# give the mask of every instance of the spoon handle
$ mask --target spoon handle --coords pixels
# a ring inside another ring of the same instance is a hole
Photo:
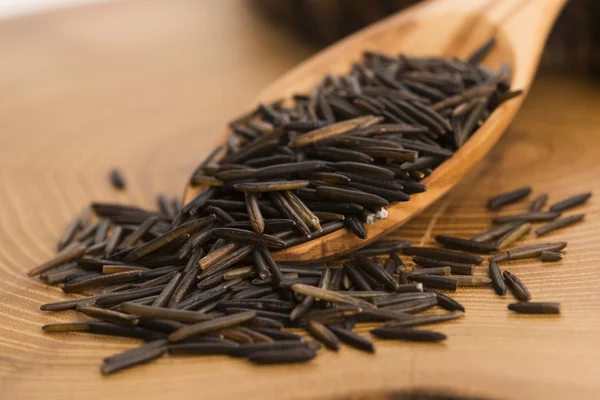
[[[549,33],[567,0],[530,0],[526,1],[516,0],[499,1],[485,14],[498,28],[497,37],[501,40],[507,40],[507,47],[513,48],[513,68],[515,72],[512,83],[513,87],[526,89],[527,83],[531,83],[535,74]]]

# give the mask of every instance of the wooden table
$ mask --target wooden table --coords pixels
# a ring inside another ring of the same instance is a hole
[[[134,345],[134,341],[79,334],[43,335],[39,327],[44,323],[76,320],[75,313],[42,314],[38,305],[63,298],[62,291],[26,277],[25,271],[53,254],[55,241],[72,214],[94,199],[153,206],[156,193],[178,194],[195,164],[210,150],[226,121],[251,100],[252,94],[314,50],[255,18],[243,2],[151,1],[108,3],[5,22],[0,29],[0,398],[88,399],[213,398],[386,398],[396,392],[421,388],[491,398],[595,398],[600,390],[600,250],[598,245],[600,207],[594,198],[580,210],[587,212],[586,222],[547,237],[570,242],[563,263],[520,262],[509,266],[531,289],[534,299],[560,301],[564,311],[560,317],[515,316],[505,309],[512,297],[498,298],[489,290],[460,290],[455,296],[468,310],[465,318],[441,327],[450,340],[439,346],[378,342],[375,356],[344,347],[339,353],[325,351],[310,364],[284,367],[255,367],[242,360],[221,357],[193,358],[169,358],[110,377],[102,377],[98,371],[101,358]],[[484,207],[485,199],[494,193],[524,185],[533,185],[535,194],[549,192],[552,201],[587,190],[600,194],[599,86],[568,78],[540,76],[517,121],[490,156],[447,197],[394,235],[427,245],[435,233],[469,236],[487,227],[490,217]],[[117,165],[127,174],[128,190],[116,194],[107,183],[107,170]],[[510,207],[516,211],[527,206],[521,204]]]

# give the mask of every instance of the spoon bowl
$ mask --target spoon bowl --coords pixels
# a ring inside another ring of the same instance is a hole
[[[431,0],[412,7],[366,28],[316,54],[262,91],[252,104],[265,103],[309,91],[327,74],[346,73],[366,49],[391,54],[401,53],[411,56],[437,56],[465,58],[491,37],[495,37],[497,43],[482,63],[496,72],[503,63],[509,63],[512,71],[511,88],[527,91],[533,80],[547,36],[566,0],[459,0]],[[428,186],[427,192],[414,195],[409,202],[390,204],[387,208],[388,218],[366,226],[368,239],[360,239],[347,229],[342,229],[316,239],[273,253],[277,261],[304,261],[327,260],[348,254],[393,231],[446,194],[470,170],[485,156],[506,130],[521,106],[524,95],[501,104],[454,155],[437,167],[422,183]],[[184,204],[194,198],[203,188],[187,186],[184,195]]]

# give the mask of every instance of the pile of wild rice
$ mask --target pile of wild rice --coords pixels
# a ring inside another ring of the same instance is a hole
[[[201,272],[196,265],[183,262],[172,255],[164,254],[133,264],[81,255],[71,258],[85,247],[78,242],[68,245],[64,237],[60,244],[67,247],[57,257],[39,268],[41,278],[51,284],[63,283],[64,292],[89,292],[90,296],[43,305],[41,309],[47,311],[76,310],[97,320],[44,326],[46,332],[74,331],[139,338],[147,342],[140,347],[106,358],[102,368],[103,373],[110,373],[169,354],[219,354],[247,358],[254,363],[278,363],[307,361],[314,358],[322,344],[336,351],[342,342],[362,350],[374,352],[373,342],[351,331],[357,322],[384,322],[383,326],[370,331],[377,338],[435,342],[447,338],[442,332],[413,328],[461,318],[466,310],[461,304],[442,292],[455,291],[461,286],[492,288],[499,295],[504,295],[508,287],[519,302],[508,305],[509,309],[519,313],[559,314],[559,303],[529,302],[531,295],[522,281],[509,271],[500,272],[499,263],[529,258],[539,258],[543,261],[559,261],[566,242],[543,243],[506,250],[530,231],[532,222],[551,221],[534,231],[538,237],[581,220],[583,213],[560,218],[562,212],[585,202],[592,194],[584,193],[557,203],[547,211],[541,211],[548,195],[541,195],[532,202],[529,212],[493,218],[496,226],[470,239],[442,236],[434,238],[445,248],[412,247],[408,241],[381,241],[356,252],[353,259],[335,261],[330,267],[323,263],[297,265],[275,263],[266,249],[256,248],[240,263],[214,273]],[[111,206],[111,218],[67,231],[67,235],[106,235],[109,224],[117,234],[124,224],[113,222],[120,216],[131,216],[131,207]],[[522,188],[490,200],[489,207],[494,210],[527,196],[531,189]],[[474,253],[495,253],[489,260],[488,276],[475,276],[476,266],[485,260]],[[316,340],[310,342],[284,328],[303,328]],[[189,242],[189,238],[171,249],[174,255]],[[400,256],[411,256],[412,268],[408,269]],[[207,260],[216,265],[229,251]],[[100,246],[92,244],[86,248],[106,248],[114,233]],[[426,312],[435,306],[450,312]],[[164,209],[170,203],[160,196],[159,202]],[[121,240],[125,241],[139,231],[139,227]],[[210,218],[198,224],[214,223],[216,218]],[[94,205],[105,213],[108,206]],[[197,228],[206,236],[207,228]],[[78,224],[89,217],[85,214]]]
[[[45,332],[80,331],[145,339],[145,345],[105,359],[102,372],[109,373],[160,357],[164,354],[223,354],[247,358],[256,363],[302,362],[313,358],[322,343],[334,350],[342,343],[373,352],[373,343],[351,331],[356,322],[383,321],[385,325],[371,331],[376,337],[435,342],[446,338],[439,332],[413,329],[418,325],[446,321],[463,316],[464,307],[436,289],[453,292],[459,286],[492,286],[500,294],[506,293],[506,284],[521,302],[510,306],[516,312],[558,313],[557,303],[528,303],[530,296],[524,284],[508,270],[501,274],[497,263],[529,257],[557,260],[566,243],[548,243],[500,252],[491,259],[489,277],[473,276],[475,266],[484,260],[476,254],[503,251],[530,230],[529,222],[554,221],[536,231],[539,235],[580,220],[581,215],[557,219],[565,208],[585,202],[589,193],[556,205],[546,212],[540,211],[546,200],[538,198],[527,214],[494,218],[498,226],[469,240],[439,235],[436,240],[446,248],[417,248],[404,241],[378,242],[357,252],[353,258],[336,263],[284,264],[275,262],[270,251],[289,247],[346,227],[360,237],[367,237],[365,225],[386,217],[389,202],[408,201],[411,195],[427,189],[419,182],[462,145],[501,102],[519,93],[509,91],[510,72],[504,66],[498,75],[477,64],[493,46],[491,41],[465,63],[456,59],[393,57],[371,52],[344,77],[327,77],[308,95],[295,95],[291,104],[280,102],[263,106],[231,123],[232,133],[225,147],[217,149],[197,168],[190,183],[206,187],[186,206],[159,196],[159,213],[125,205],[93,204],[91,210],[73,220],[58,243],[58,255],[30,272],[52,285],[60,284],[65,293],[80,293],[85,297],[41,306],[44,311],[76,310],[96,320],[44,326]],[[491,210],[524,197],[531,190],[523,189],[490,200]],[[303,328],[317,340],[309,342],[283,328]],[[115,170],[110,180],[117,189],[125,189],[125,179]],[[437,306],[448,310],[446,314],[413,315]],[[398,254],[409,255],[416,266],[408,270]]]

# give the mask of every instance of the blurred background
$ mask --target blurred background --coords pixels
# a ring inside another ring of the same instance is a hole
[[[365,26],[413,4],[418,3],[422,0],[250,0],[253,6],[273,23],[291,30],[306,40],[320,47],[324,47]],[[600,26],[597,22],[600,18],[600,0],[571,0],[564,9],[551,34],[541,63],[543,70],[562,71],[590,74],[598,74],[600,66]]]
[[[201,0],[208,12],[215,6],[205,4],[224,2],[249,4],[254,18],[258,18],[292,34],[298,39],[318,49],[322,48],[363,27],[422,0]],[[556,24],[550,37],[541,64],[542,68],[547,71],[560,71],[585,74],[598,74],[600,70],[600,26],[597,22],[600,18],[600,0],[570,0]],[[82,4],[112,1],[129,1],[127,0],[0,0],[0,18],[14,17],[30,13]]]
[[[291,30],[306,40],[318,46],[324,47],[365,26],[413,4],[418,3],[422,0],[283,0],[249,0],[271,22]],[[600,15],[600,0],[571,0],[564,9],[550,36],[542,61],[543,70],[575,72],[589,74],[598,74],[600,65],[600,26],[598,22]]]
[[[103,0],[0,0],[0,18],[5,18],[14,17],[34,12],[38,12],[58,8],[87,3],[102,1]]]

